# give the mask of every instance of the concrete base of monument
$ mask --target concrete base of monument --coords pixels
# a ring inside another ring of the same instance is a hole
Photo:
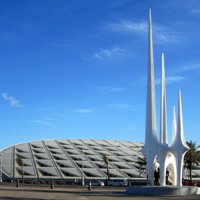
[[[174,186],[164,186],[166,187],[160,186],[130,186],[126,188],[126,193],[131,195],[146,196],[181,196],[196,195],[200,195],[200,188],[195,186],[184,186],[180,187]]]

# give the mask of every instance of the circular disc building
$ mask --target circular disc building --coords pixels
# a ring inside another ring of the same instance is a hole
[[[10,179],[18,179],[23,177],[26,180],[66,180],[71,179],[75,180],[86,179],[107,179],[108,177],[112,179],[126,179],[133,180],[144,179],[146,178],[146,174],[142,165],[141,160],[144,160],[144,156],[141,152],[143,145],[142,143],[138,143],[126,141],[107,140],[73,139],[66,139],[64,140],[54,140],[30,142],[15,145],[7,148],[1,151],[1,166],[3,174]]]

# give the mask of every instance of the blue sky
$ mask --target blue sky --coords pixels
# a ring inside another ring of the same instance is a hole
[[[200,83],[200,2],[196,0],[169,0],[165,1],[117,0],[1,0],[0,4],[0,121],[0,149],[16,143],[38,140],[71,138],[114,139],[144,142],[145,128],[147,58],[148,41],[147,34],[148,7],[152,7],[153,30],[157,104],[157,125],[159,134],[160,97],[161,53],[165,52],[165,59],[167,86],[168,133],[171,139],[172,106],[177,105],[178,97],[178,90],[182,89],[183,116],[186,140],[192,140],[200,144],[200,95],[199,91]]]

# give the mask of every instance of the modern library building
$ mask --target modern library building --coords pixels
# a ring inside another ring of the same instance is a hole
[[[3,179],[7,179],[14,180],[22,178],[27,181],[40,180],[55,180],[59,181],[72,180],[76,181],[98,179],[98,180],[117,179],[138,180],[142,180],[146,179],[145,164],[144,156],[141,152],[143,145],[143,143],[132,142],[128,141],[104,140],[80,139],[67,139],[63,140],[57,140],[37,141],[24,143],[11,146],[2,150],[1,153],[1,166],[3,177]]]

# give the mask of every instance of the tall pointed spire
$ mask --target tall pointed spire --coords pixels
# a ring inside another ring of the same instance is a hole
[[[148,49],[149,53],[148,62],[148,70],[147,85],[146,114],[146,120],[145,141],[145,145],[143,149],[143,151],[146,157],[147,161],[148,180],[150,184],[153,184],[154,180],[154,163],[151,162],[154,162],[157,155],[157,150],[159,147],[157,135],[156,120],[156,113],[155,92],[155,88],[154,69],[153,48],[152,30],[151,9],[149,9],[149,33],[148,37],[149,43]]]
[[[148,69],[147,86],[146,109],[146,121],[145,140],[145,144],[143,149],[143,153],[145,154],[147,163],[146,167],[147,171],[148,182],[152,185],[154,184],[154,172],[156,168],[156,163],[159,162],[160,166],[160,185],[165,187],[166,183],[166,172],[168,168],[172,171],[173,176],[172,183],[175,185],[182,186],[182,179],[183,161],[185,153],[188,151],[188,147],[186,143],[184,137],[183,122],[182,113],[181,94],[179,91],[178,112],[178,119],[176,124],[175,110],[174,109],[173,128],[173,141],[172,145],[168,146],[167,127],[167,122],[166,99],[165,71],[164,54],[162,54],[162,68],[161,101],[161,108],[160,115],[161,113],[160,122],[160,141],[158,141],[156,119],[155,87],[154,68],[153,44],[151,10],[149,8],[149,18],[148,41]]]
[[[161,144],[166,144],[168,143],[167,130],[167,121],[166,104],[166,94],[165,77],[165,68],[164,57],[164,53],[162,53],[162,69],[161,86],[161,109],[160,126],[160,140]]]
[[[176,116],[175,105],[173,108],[173,115],[172,128],[172,145],[174,142],[176,137],[177,129]]]
[[[178,111],[177,128],[176,135],[173,143],[171,147],[172,151],[175,152],[176,162],[177,180],[176,185],[181,186],[182,186],[182,181],[183,165],[183,161],[185,153],[189,150],[189,148],[186,143],[184,137],[183,119],[182,114],[182,104],[181,97],[181,93],[179,90],[178,105]]]
[[[181,96],[181,92],[179,89],[178,104],[178,114],[177,129],[177,137],[181,138],[180,139],[180,141],[185,149],[188,149],[188,147],[185,141],[184,134],[183,120],[182,111],[182,103]]]
[[[149,47],[148,69],[147,88],[147,93],[146,112],[146,140],[145,142],[147,143],[152,140],[157,141],[157,136],[156,119],[156,115],[155,90],[154,68],[153,47],[152,30],[152,29],[151,8],[150,10],[149,8],[149,33],[148,37],[149,43],[148,49]]]
[[[166,161],[167,153],[166,148],[168,148],[167,129],[167,122],[166,103],[166,95],[165,76],[165,66],[164,59],[164,55],[162,52],[162,65],[161,69],[162,73],[161,78],[161,99],[160,118],[160,144],[158,157],[160,164],[160,184],[161,186],[165,186],[166,184],[166,177],[165,173],[166,169]]]

